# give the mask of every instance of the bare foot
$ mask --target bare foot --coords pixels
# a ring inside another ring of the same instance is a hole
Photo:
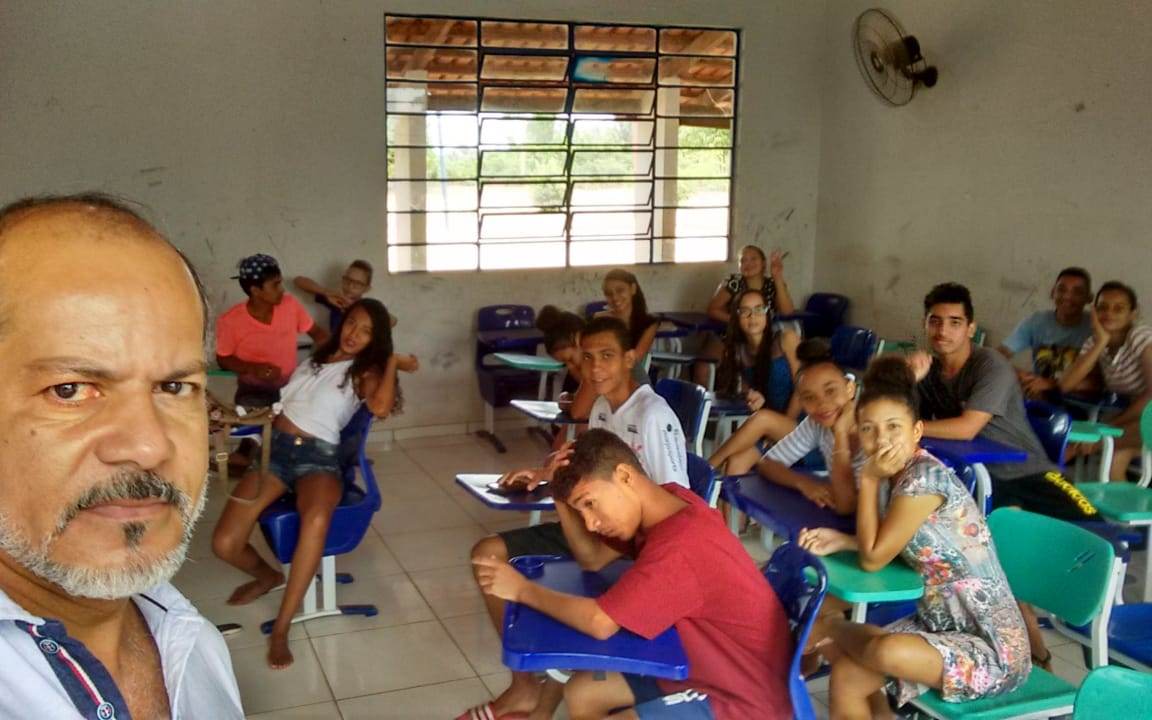
[[[228,605],[242,605],[250,603],[264,595],[272,589],[285,582],[285,576],[278,571],[266,578],[253,580],[236,588],[227,601]]]
[[[532,674],[514,673],[512,684],[492,702],[493,708],[498,716],[510,713],[528,713],[534,710],[538,704],[540,699],[542,686]]]
[[[273,632],[269,640],[269,648],[267,658],[270,669],[283,669],[288,667],[293,663],[294,659],[293,655],[289,648],[287,633],[281,634]]]

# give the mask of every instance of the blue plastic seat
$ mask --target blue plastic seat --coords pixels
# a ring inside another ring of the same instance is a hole
[[[505,447],[494,434],[493,409],[499,407],[505,407],[515,398],[536,398],[539,386],[539,373],[500,365],[487,364],[484,357],[498,351],[477,339],[474,363],[480,392],[485,405],[485,430],[480,435],[490,441],[499,452],[505,452]],[[535,313],[531,306],[508,304],[481,307],[477,312],[477,328],[480,332],[510,329],[532,329],[535,325]]]
[[[592,301],[585,304],[584,309],[584,314],[586,319],[591,319],[598,313],[607,309],[607,302],[602,300],[597,301]]]
[[[878,341],[876,334],[870,329],[845,325],[836,328],[831,336],[830,345],[831,354],[835,362],[843,368],[861,371],[866,369],[870,360],[875,354]]]
[[[832,293],[813,293],[808,297],[804,310],[790,315],[781,315],[777,319],[781,321],[792,319],[801,321],[804,337],[831,337],[835,330],[844,323],[850,304],[850,299],[843,295]]]
[[[701,385],[677,379],[665,378],[657,382],[654,389],[670,406],[680,422],[689,451],[703,456],[703,441],[711,403],[708,393]]]
[[[827,586],[827,576],[823,565],[819,560],[796,544],[790,542],[782,545],[775,550],[763,570],[765,577],[773,588],[787,615],[794,645],[793,657],[789,668],[788,683],[794,720],[813,720],[816,716],[801,670],[802,655],[812,627],[824,598]]]
[[[381,497],[372,465],[366,454],[367,437],[374,415],[362,404],[341,433],[340,464],[345,493],[339,506],[335,509],[325,542],[320,577],[323,598],[319,608],[316,601],[316,580],[305,597],[302,610],[292,619],[293,623],[316,618],[341,614],[375,615],[379,612],[374,605],[336,605],[336,583],[352,582],[350,574],[337,577],[335,570],[335,556],[352,551],[359,545],[370,526],[372,516],[381,508]],[[294,494],[288,493],[263,511],[259,519],[261,529],[269,546],[288,574],[299,536],[300,516],[296,508]],[[272,620],[261,625],[264,632],[270,632]],[[358,469],[362,487],[355,484]]]
[[[714,468],[703,458],[690,452],[687,455],[687,473],[691,489],[714,509],[717,505],[721,488],[721,484],[716,476]]]

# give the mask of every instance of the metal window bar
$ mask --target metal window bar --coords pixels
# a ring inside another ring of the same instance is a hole
[[[453,16],[387,14],[384,48],[404,49],[393,57],[442,57],[463,60],[474,72],[474,83],[462,74],[415,78],[401,70],[388,69],[388,117],[428,118],[433,116],[474,117],[477,125],[475,144],[440,145],[429,142],[389,142],[389,159],[399,158],[392,151],[474,149],[473,176],[393,178],[389,172],[389,195],[395,180],[414,187],[420,184],[460,187],[462,183],[474,183],[467,210],[455,210],[445,197],[442,209],[415,209],[388,208],[388,215],[476,216],[473,256],[482,246],[501,243],[499,238],[483,238],[485,217],[533,210],[537,216],[564,215],[563,243],[568,247],[566,265],[572,265],[572,243],[647,241],[649,263],[655,262],[655,243],[691,240],[723,243],[723,257],[729,257],[728,234],[711,236],[654,234],[656,213],[728,209],[729,228],[731,223],[738,97],[740,32],[727,29],[668,27],[619,23],[534,23],[522,19],[464,18]],[[565,152],[563,175],[485,175],[484,155],[518,151],[545,153]],[[566,59],[564,82],[552,78],[482,77],[488,56],[534,57]],[[669,152],[676,168],[676,150],[727,150],[727,174],[719,175],[656,174],[657,155]],[[485,29],[504,23],[524,28],[536,25],[567,28],[566,47],[529,48],[514,43],[493,45],[484,40]],[[484,123],[511,120],[564,124],[564,142],[542,142],[539,137],[519,143],[484,142]],[[647,219],[642,233],[604,238],[572,236],[573,217],[612,214],[625,213]],[[668,202],[657,197],[656,184],[704,181],[725,181],[727,203]],[[648,127],[647,136],[613,146],[600,142],[581,143],[573,137],[579,124],[602,121]],[[638,28],[655,41],[654,49],[598,48],[576,39],[576,31],[594,31],[598,28],[617,29]],[[578,93],[623,98],[643,89],[654,94],[645,112],[573,112]],[[621,186],[640,179],[646,191],[629,202],[584,205],[572,202],[575,189],[595,182]],[[513,88],[525,91],[552,91],[553,112],[511,108],[493,112],[485,110],[484,97],[490,88],[514,98]],[[563,187],[560,203],[485,204],[485,190],[489,186],[550,188],[552,197]],[[675,129],[674,144],[661,137],[657,125],[661,120],[716,127],[728,136],[723,144],[686,144]],[[593,61],[652,68],[641,83],[619,78],[572,78],[577,63]],[[688,43],[668,48],[665,31],[684,33],[703,31],[730,38],[731,50],[710,53]],[[573,171],[578,159],[609,158],[614,151],[631,155],[636,166],[626,174]],[[465,99],[438,109],[425,104],[421,111],[403,107],[403,91],[416,101],[421,89],[427,102],[436,86],[463,94]],[[390,36],[391,23],[425,21],[440,29],[438,35],[417,41]],[[663,71],[662,67],[693,67],[721,69],[718,83],[684,81]],[[418,248],[432,245],[389,236],[390,271],[394,248]],[[713,105],[706,112],[683,107],[684,98],[706,95]],[[447,45],[455,27],[471,28],[472,36]],[[657,95],[678,100],[670,111]],[[522,244],[530,238],[514,238],[509,244]],[[563,109],[558,108],[560,91],[564,91]],[[461,245],[448,240],[437,246]],[[541,243],[552,243],[554,239],[536,238]],[[731,66],[731,77],[722,71]]]

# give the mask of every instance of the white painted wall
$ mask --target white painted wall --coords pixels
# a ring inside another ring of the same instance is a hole
[[[288,274],[314,274],[334,281],[346,261],[359,255],[384,268],[383,13],[483,14],[494,17],[662,23],[742,28],[744,43],[733,241],[788,249],[793,292],[801,298],[809,289],[812,272],[820,130],[820,83],[824,3],[783,0],[666,0],[534,2],[527,0],[397,0],[387,3],[250,0],[106,1],[98,3],[48,2],[0,3],[0,203],[31,193],[100,189],[138,199],[203,273],[218,310],[241,298],[239,287],[228,278],[238,257],[261,250],[276,255]],[[475,307],[499,302],[558,303],[572,307],[598,296],[600,270],[379,275],[375,291],[401,319],[396,343],[424,360],[421,374],[404,382],[409,409],[388,426],[410,427],[478,421],[483,414],[471,366]],[[727,266],[712,264],[639,269],[638,273],[653,308],[702,308]]]
[[[933,2],[894,0],[884,3],[920,41],[929,60],[940,68],[939,86],[916,96],[906,108],[888,108],[871,96],[856,68],[849,34],[856,14],[875,4],[872,0],[835,0],[827,6],[825,44],[828,66],[823,99],[816,287],[836,289],[855,299],[855,320],[892,337],[920,332],[921,298],[934,282],[964,281],[974,292],[978,322],[989,327],[993,344],[1003,338],[1022,315],[1049,305],[1047,295],[1057,271],[1065,265],[1085,265],[1098,283],[1115,277],[1130,283],[1152,304],[1152,102],[1148,70],[1152,65],[1152,5],[1145,2],[1056,0]]]

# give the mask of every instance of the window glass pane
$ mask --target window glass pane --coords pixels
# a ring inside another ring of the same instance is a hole
[[[542,183],[485,183],[481,189],[481,207],[489,208],[555,207],[563,205],[567,182],[544,182]]]
[[[487,214],[483,215],[481,222],[481,237],[488,239],[542,238],[562,238],[567,216],[563,213]]]
[[[391,82],[387,83],[386,98],[386,112],[408,113],[465,111],[472,112],[476,111],[477,89],[476,84],[450,83],[425,83]]]
[[[493,21],[482,21],[481,26],[481,44],[486,47],[541,49],[568,49],[568,26],[563,24]]]
[[[685,148],[732,148],[732,120],[717,118],[687,118],[681,119],[669,118],[662,121],[676,124],[676,145]]]
[[[656,50],[656,32],[654,28],[622,26],[577,25],[574,30],[574,42],[576,50],[641,52],[652,52]]]
[[[391,211],[446,210],[475,210],[477,206],[477,191],[475,181],[422,181],[394,180],[389,183],[387,209]]]
[[[674,238],[658,239],[657,243],[667,241],[673,244],[672,257],[667,259],[676,262],[693,262],[722,261],[727,259],[728,247],[727,237],[721,236],[704,236],[698,237],[678,236]]]
[[[694,180],[679,178],[671,180],[657,180],[655,190],[655,206],[660,207],[727,207],[730,201],[730,183],[728,179],[714,179]]]
[[[655,122],[651,120],[592,120],[580,119],[575,121],[572,136],[572,145],[605,145],[650,146],[652,142]]]
[[[590,182],[583,181],[573,183],[571,202],[573,208],[632,206],[648,206],[652,196],[653,185],[651,181],[599,182]]]
[[[720,208],[698,208],[688,209],[680,208],[675,210],[675,231],[677,236],[715,235],[726,234],[728,230],[729,212],[727,207]]]
[[[530,87],[512,87],[490,86],[484,88],[482,108],[485,112],[538,113],[559,113],[564,111],[568,92],[566,88]]]
[[[646,115],[651,114],[655,91],[638,89],[632,90],[597,88],[576,89],[572,112],[578,113]]]
[[[481,173],[484,177],[524,177],[555,176],[563,174],[567,153],[562,150],[557,151],[539,150],[488,151],[482,152]]]
[[[650,242],[646,240],[588,240],[574,241],[569,246],[569,264],[575,266],[622,265],[649,262],[651,253]]]
[[[484,117],[481,122],[481,143],[488,145],[564,145],[567,125],[566,121],[558,119],[509,119]]]
[[[653,151],[597,151],[581,150],[574,151],[571,172],[572,176],[648,176],[652,170]]]
[[[598,56],[581,56],[576,59],[573,67],[572,78],[574,82],[587,83],[612,83],[645,84],[651,83],[656,63],[653,58]]]
[[[480,246],[480,269],[503,269],[522,268],[563,267],[565,263],[566,246],[564,242],[547,242],[485,243]]]
[[[580,237],[615,237],[648,235],[651,228],[652,215],[650,211],[625,211],[594,213],[574,212],[572,216],[571,231],[573,238]]]
[[[567,75],[568,58],[551,56],[488,54],[484,59],[481,77],[484,79],[522,81],[564,81]]]
[[[659,104],[661,115],[676,116],[726,117],[732,116],[734,109],[734,91],[730,89],[684,87],[680,88],[661,88]]]
[[[462,46],[475,46],[477,41],[477,23],[473,20],[467,20],[447,18],[428,18],[387,16],[386,21],[386,39],[387,43]]]
[[[475,115],[408,115],[388,114],[387,119],[387,142],[389,147],[416,145],[455,146],[475,147],[478,138],[477,119]]]
[[[473,244],[457,244],[455,245],[426,245],[389,247],[389,272],[469,270],[477,269],[478,247]]]
[[[388,178],[393,179],[465,179],[477,177],[477,150],[473,148],[433,147],[431,148],[391,148],[388,152]]]
[[[446,244],[477,241],[478,225],[476,212],[433,212],[425,213],[413,212],[411,213],[389,213],[389,244],[418,244],[422,242]]]
[[[675,150],[673,149],[656,151],[656,176],[661,177],[677,176],[682,177],[726,177],[730,175],[731,159],[731,150],[726,149],[706,150],[695,150],[685,149]]]
[[[396,47],[387,49],[386,58],[386,75],[389,79],[418,80],[472,81],[476,79],[478,66],[477,52],[472,50]]]
[[[732,31],[677,28],[668,28],[660,30],[660,54],[670,53],[677,54],[734,56],[736,51],[736,33]]]
[[[661,57],[660,62],[660,84],[677,85],[733,86],[735,77],[735,60],[725,58],[676,57]]]

